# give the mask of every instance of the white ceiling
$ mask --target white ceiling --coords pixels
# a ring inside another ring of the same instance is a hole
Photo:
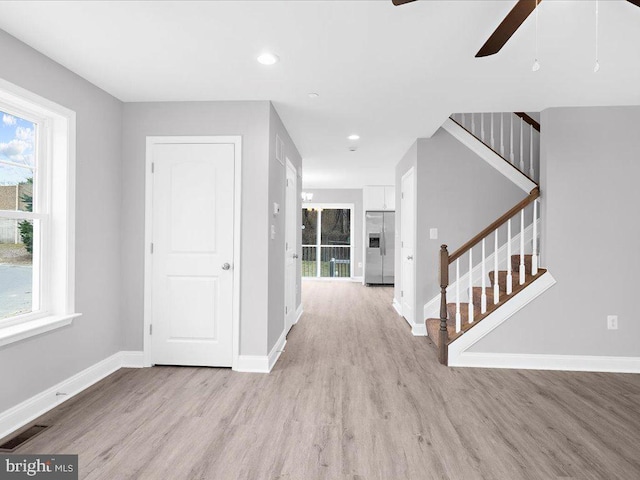
[[[539,111],[552,106],[640,104],[640,9],[623,0],[600,1],[600,72],[593,74],[595,42],[595,1],[543,1],[539,8],[539,58],[543,68],[535,74],[531,70],[534,53],[534,17],[530,17],[499,54],[479,60],[473,56],[510,9],[515,1],[421,1],[396,8],[387,0],[368,1],[274,1],[196,2],[140,1],[0,2],[0,27],[123,101],[272,100],[304,158],[304,187],[356,187],[393,182],[394,166],[417,137],[431,136],[450,113],[462,111]],[[254,58],[266,49],[278,54],[282,61],[271,67],[260,66]],[[351,143],[345,137],[357,132],[362,139]],[[321,94],[315,101],[308,97],[309,91]],[[347,151],[351,144],[358,145],[356,153]]]

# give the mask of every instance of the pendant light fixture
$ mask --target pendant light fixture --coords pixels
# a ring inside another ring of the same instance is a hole
[[[595,0],[595,58],[595,63],[593,71],[596,73],[600,70],[599,57],[599,0]]]
[[[536,0],[535,17],[535,59],[532,68],[532,72],[537,72],[540,68],[540,64],[538,60],[538,23],[539,11],[538,4],[539,0]]]

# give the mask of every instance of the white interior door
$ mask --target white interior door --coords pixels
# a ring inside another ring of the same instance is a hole
[[[234,187],[234,144],[158,143],[152,146],[151,152],[153,164],[152,232],[153,252],[152,258],[151,309],[152,314],[151,359],[153,364],[216,366],[231,366],[233,353],[233,309]]]
[[[402,316],[411,323],[415,323],[415,266],[414,262],[415,246],[415,202],[414,171],[412,167],[402,178],[401,186],[402,190],[401,199],[401,298]]]
[[[297,228],[298,208],[297,195],[296,172],[291,162],[287,159],[286,187],[285,238],[285,330],[288,332],[296,320],[297,267]]]

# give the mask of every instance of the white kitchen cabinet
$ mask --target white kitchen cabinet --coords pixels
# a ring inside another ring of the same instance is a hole
[[[395,187],[393,186],[375,185],[377,186],[365,186],[363,189],[363,197],[364,211],[391,211],[395,210]]]

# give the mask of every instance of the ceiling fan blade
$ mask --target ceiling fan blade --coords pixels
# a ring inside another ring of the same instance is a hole
[[[542,0],[519,0],[513,8],[485,43],[475,57],[483,57],[492,55],[500,51],[502,48]]]
[[[639,7],[640,7],[640,0],[626,0],[629,2]]]
[[[416,1],[417,0],[392,0],[393,5],[398,6]]]

